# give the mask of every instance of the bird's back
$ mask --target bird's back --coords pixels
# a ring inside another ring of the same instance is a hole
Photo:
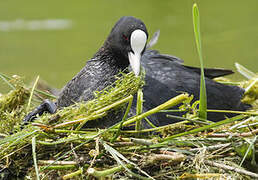
[[[188,67],[183,65],[177,61],[173,61],[174,57],[170,58],[166,55],[158,54],[152,51],[146,51],[142,59],[142,65],[144,66],[146,73],[146,79],[145,77],[146,84],[143,89],[144,93],[145,105],[149,109],[163,103],[173,97],[183,92],[186,92],[194,96],[194,101],[199,99],[200,74],[197,68]],[[211,68],[206,73],[207,77],[205,78],[207,94],[207,103],[208,109],[235,110],[239,110],[243,111],[251,107],[250,106],[242,103],[241,99],[244,93],[244,89],[236,86],[225,85],[214,81],[208,77],[217,76],[220,74],[224,75],[231,72],[229,70],[215,69],[213,72]],[[208,119],[215,121],[221,120],[225,118],[225,116],[231,117],[234,114],[218,113],[208,113]],[[159,119],[160,124],[168,124],[174,121],[170,119],[167,119],[164,113],[159,113],[153,116],[153,120]],[[174,115],[182,115],[179,113],[171,113]]]

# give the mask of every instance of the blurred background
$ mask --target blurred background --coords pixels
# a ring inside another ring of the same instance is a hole
[[[60,88],[76,74],[101,46],[115,23],[121,16],[128,15],[134,16],[143,20],[147,27],[150,35],[160,28],[161,33],[158,43],[153,47],[163,53],[175,55],[185,60],[185,64],[199,66],[199,61],[195,46],[192,21],[192,6],[194,2],[198,3],[201,19],[201,26],[204,60],[205,67],[221,67],[235,70],[234,63],[237,62],[257,73],[258,61],[258,0],[241,1],[229,0],[208,0],[202,1],[182,0],[163,0],[159,1],[149,0],[107,0],[91,1],[79,0],[75,1],[47,0],[42,1],[28,0],[19,1],[17,0],[11,0],[7,1],[1,1],[0,10],[0,72],[10,75],[16,74],[25,78],[25,82],[31,82],[38,75],[53,87]],[[7,86],[0,79],[0,92],[5,91]],[[237,73],[229,78],[237,80],[243,77]]]

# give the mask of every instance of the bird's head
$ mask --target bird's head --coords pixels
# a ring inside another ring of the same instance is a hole
[[[127,66],[130,64],[135,75],[138,76],[140,72],[140,60],[143,53],[145,49],[148,36],[147,28],[146,27],[144,23],[139,19],[129,16],[125,16],[119,19],[119,20],[112,29],[110,34],[106,42],[107,46],[111,49],[112,53],[117,57],[117,61],[121,61],[117,63],[119,63],[123,64]]]

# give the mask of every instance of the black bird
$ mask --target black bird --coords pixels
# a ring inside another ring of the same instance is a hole
[[[144,24],[141,20],[131,17],[122,17],[115,25],[104,44],[91,60],[87,61],[86,65],[62,90],[56,103],[46,101],[25,117],[25,122],[32,120],[38,114],[42,114],[45,110],[53,114],[57,108],[68,106],[79,101],[86,101],[92,99],[94,91],[103,89],[114,81],[113,77],[120,71],[126,68],[130,64],[135,74],[138,75],[140,70],[140,59],[146,71],[146,76],[145,78],[146,84],[143,89],[144,97],[145,101],[143,110],[146,111],[155,107],[175,96],[183,92],[187,92],[194,95],[194,100],[199,100],[199,94],[200,69],[180,64],[180,59],[170,55],[161,54],[157,51],[153,50],[145,50],[148,35],[147,30]],[[241,103],[241,98],[244,92],[244,90],[236,86],[229,86],[218,83],[212,80],[213,78],[233,73],[231,70],[215,69],[205,69],[208,104],[208,109],[242,110],[245,110],[251,106]],[[168,119],[165,113],[157,113],[149,118],[154,124],[158,126],[172,123],[178,121],[175,119]],[[208,120],[217,121],[223,119],[225,115],[232,116],[232,114],[216,113],[208,113]],[[131,115],[135,114],[136,105],[134,104],[132,108]],[[147,48],[156,43],[151,40]],[[179,113],[171,113],[174,115],[182,115]],[[149,127],[145,122],[143,127]],[[112,124],[104,124],[108,126]]]
[[[182,60],[174,56],[162,54],[155,50],[146,50],[141,59],[141,63],[146,72],[145,85],[143,88],[144,100],[145,100],[144,107],[144,111],[151,109],[184,92],[194,95],[193,101],[199,100],[200,72],[200,68],[192,67],[181,64]],[[216,82],[211,79],[218,77],[234,73],[232,70],[208,68],[203,71],[205,71],[205,77],[207,96],[207,107],[208,109],[244,111],[251,107],[250,105],[241,103],[241,99],[245,90],[237,86],[226,85]],[[184,113],[177,113],[158,113],[151,116],[149,118],[153,123],[159,126],[173,123],[179,121],[178,119],[172,119],[165,116],[168,114],[178,116],[182,115]],[[231,117],[235,114],[225,113],[208,113],[207,119],[213,121],[217,121],[225,119],[225,117]],[[149,127],[145,122],[144,127]]]
[[[66,84],[59,95],[59,97],[55,103],[48,100],[44,101],[40,106],[30,113],[24,119],[25,123],[34,119],[38,113],[40,116],[43,112],[47,111],[53,114],[58,108],[65,107],[80,101],[87,101],[93,98],[94,91],[99,91],[103,89],[114,82],[114,76],[118,74],[121,71],[125,70],[130,64],[132,69],[136,76],[140,73],[140,59],[145,49],[148,36],[147,28],[143,22],[139,19],[129,16],[125,16],[120,19],[115,25],[112,29],[109,35],[103,45],[93,57],[93,58],[87,61],[86,64],[78,74],[70,81]]]

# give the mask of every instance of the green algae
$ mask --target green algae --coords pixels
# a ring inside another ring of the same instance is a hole
[[[21,121],[23,117],[25,114],[25,105],[28,99],[30,94],[28,89],[24,88],[23,83],[19,80],[15,79],[17,80],[13,83],[15,84],[15,89],[12,90],[8,93],[1,96],[0,97],[0,117],[1,121],[0,126],[0,133],[7,133],[11,131],[15,125],[18,125]]]

